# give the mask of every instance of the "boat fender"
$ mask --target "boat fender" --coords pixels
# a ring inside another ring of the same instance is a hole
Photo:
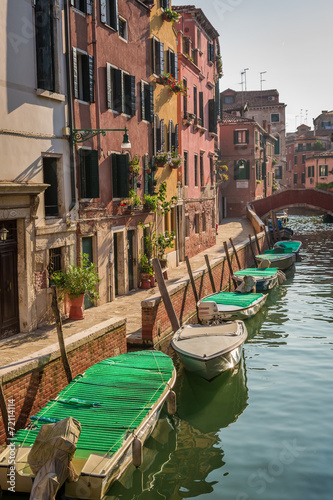
[[[132,446],[132,457],[133,465],[137,468],[141,466],[143,457],[143,444],[141,440],[137,438],[136,437],[133,441]]]
[[[278,278],[279,285],[280,284],[282,284],[287,279],[285,274],[280,270],[279,270],[277,274]]]
[[[177,408],[176,399],[176,394],[174,391],[170,390],[167,400],[167,410],[170,415],[174,415],[176,412],[176,406]]]

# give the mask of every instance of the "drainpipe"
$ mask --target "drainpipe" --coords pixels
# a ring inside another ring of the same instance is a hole
[[[72,75],[70,59],[71,51],[71,47],[70,43],[71,39],[70,28],[70,0],[64,0],[64,8],[65,30],[65,47],[66,69],[67,75],[66,79],[67,87],[68,113],[68,124],[70,131],[69,139],[70,157],[70,172],[71,194],[71,202],[69,208],[70,212],[75,206],[76,202],[75,175],[75,151],[73,139],[73,103],[72,98],[73,94],[72,85]]]

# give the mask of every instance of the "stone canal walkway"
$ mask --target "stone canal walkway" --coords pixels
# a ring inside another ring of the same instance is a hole
[[[140,344],[141,334],[141,301],[159,294],[158,287],[147,290],[136,289],[121,297],[117,297],[114,301],[98,307],[94,307],[85,311],[85,319],[78,321],[63,320],[63,329],[65,340],[75,335],[77,338],[86,336],[88,331],[93,331],[103,324],[111,320],[115,321],[126,318],[127,322],[126,329],[128,342]],[[57,333],[55,325],[49,325],[38,329],[30,333],[24,333],[16,335],[11,338],[0,341],[0,378],[5,374],[22,366],[28,362],[38,358],[41,354],[45,354],[53,348],[57,347]],[[194,271],[205,265],[204,255],[208,254],[210,261],[214,258],[224,256],[223,242],[227,241],[230,248],[229,238],[233,239],[234,244],[239,244],[248,240],[249,234],[254,234],[253,228],[249,220],[244,218],[226,219],[218,228],[217,240],[216,245],[198,254],[190,260],[192,270]],[[170,285],[187,276],[186,262],[182,262],[177,268],[168,270],[168,276],[167,285]]]

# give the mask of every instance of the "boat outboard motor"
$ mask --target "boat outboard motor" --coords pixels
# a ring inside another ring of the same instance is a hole
[[[213,301],[203,301],[205,302],[200,302],[198,305],[198,316],[199,320],[203,323],[205,323],[218,319],[219,316],[217,304]]]

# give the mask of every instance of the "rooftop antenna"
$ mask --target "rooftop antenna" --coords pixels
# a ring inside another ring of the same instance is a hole
[[[303,109],[300,109],[300,124],[304,123],[303,122]]]
[[[263,84],[262,86],[263,81],[267,81],[263,79],[262,75],[268,72],[266,71],[262,71],[264,72],[260,72],[260,83],[261,99],[261,108],[262,106],[262,92],[263,88],[262,90]]]
[[[299,117],[299,115],[296,115],[295,118],[295,131],[297,128],[297,120]]]
[[[307,126],[308,122],[308,120],[307,122],[308,118],[308,110],[305,110],[305,123]]]
[[[243,78],[244,72],[241,72],[241,81],[240,83],[241,87],[241,91],[242,105],[243,107],[243,87],[244,83]]]
[[[248,69],[250,68],[245,68],[243,72],[244,76],[245,90],[246,92],[247,90],[246,75],[246,71],[250,70]]]

